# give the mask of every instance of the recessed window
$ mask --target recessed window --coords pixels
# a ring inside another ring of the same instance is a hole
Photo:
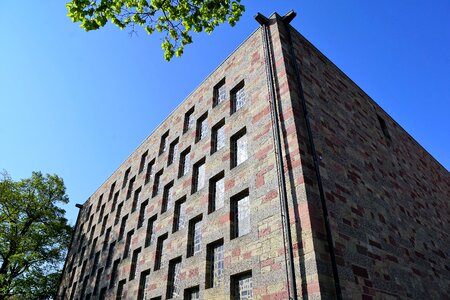
[[[127,233],[127,235],[125,243],[124,250],[123,259],[127,258],[130,252],[132,243],[131,242],[132,238],[134,234],[134,228]]]
[[[127,221],[128,217],[128,213],[127,215],[125,215],[122,219],[120,227],[118,240],[120,241],[123,237],[126,226]]]
[[[170,144],[169,150],[168,165],[170,165],[175,161],[178,159],[178,138]]]
[[[171,299],[180,295],[181,277],[180,279],[181,267],[181,257],[177,257],[179,258],[172,259],[169,263],[169,268],[167,284],[167,288],[166,297],[167,299]]]
[[[97,212],[99,211],[101,206],[102,206],[103,196],[103,194],[101,194],[98,200],[97,209],[96,207],[96,212]]]
[[[116,259],[113,264],[112,271],[111,270],[110,286],[108,287],[113,288],[116,284],[118,272],[118,268],[120,263],[120,259]]]
[[[72,287],[72,288],[70,296],[70,300],[74,299],[75,292],[77,287],[77,282],[75,282]]]
[[[94,289],[93,291],[93,295],[97,295],[100,283],[100,280],[103,272],[103,268],[99,268],[101,269],[98,269],[96,278],[95,283]]]
[[[153,167],[155,163],[155,159],[154,159],[148,163],[147,166],[145,177],[145,184],[149,183],[153,175]]]
[[[108,254],[106,262],[106,267],[108,268],[111,264],[114,254],[116,243],[116,241],[113,241],[109,246]]]
[[[174,182],[172,180],[171,182],[167,184],[164,188],[162,204],[161,210],[161,214],[165,212],[173,206],[173,186]]]
[[[84,296],[86,292],[88,282],[89,278],[89,275],[86,275],[84,279],[82,284],[81,291],[80,290],[81,297],[79,298],[84,299],[82,298],[87,299],[85,298],[84,297]],[[81,275],[83,275],[82,273]]]
[[[148,156],[148,150],[144,152],[141,157],[139,169],[139,174],[144,170],[147,156]]]
[[[230,202],[231,210],[230,208],[231,216],[231,238],[236,238],[247,234],[251,231],[250,214],[250,202],[249,197],[248,190],[245,190],[236,195],[231,198]]]
[[[103,217],[105,209],[105,205],[104,203],[101,207],[99,217],[97,223],[100,223]]]
[[[226,97],[225,82],[225,78],[223,78],[215,87],[214,85],[213,94],[213,107],[214,107],[221,103],[225,101]]]
[[[377,118],[378,120],[383,133],[383,134],[389,143],[391,141],[391,137],[390,135],[385,121],[381,116],[377,115]]]
[[[168,235],[167,233],[166,233],[158,237],[157,241],[155,257],[154,269],[155,271],[158,270],[164,266],[165,260],[165,245]]]
[[[100,251],[97,251],[95,254],[94,261],[92,267],[91,275],[92,277],[95,273],[95,272],[97,269],[100,257]]]
[[[208,209],[209,213],[210,213],[223,207],[224,205],[224,170],[209,180],[209,205]]]
[[[98,300],[105,300],[106,298],[107,287],[102,287],[104,288],[101,288]]]
[[[135,191],[132,204],[131,212],[132,214],[135,210],[136,211],[137,206],[139,199],[142,188],[140,187]]]
[[[130,270],[130,274],[129,279],[130,281],[135,279],[137,273],[139,273],[138,263],[140,254],[141,253],[141,249],[139,246],[139,248],[134,250],[132,256],[132,261]]]
[[[155,235],[154,226],[155,220],[156,222],[157,217],[155,214],[154,216],[150,218],[147,222],[146,236],[145,241],[145,247],[148,247],[153,244]]]
[[[189,221],[188,235],[188,239],[187,243],[188,247],[187,252],[187,256],[189,257],[201,252],[202,234],[202,215],[199,215]]]
[[[194,193],[198,191],[204,187],[205,181],[205,158],[203,158],[200,160],[194,165],[192,179],[192,193]]]
[[[101,229],[100,234],[101,235],[103,235],[106,229],[107,221],[108,219],[108,215],[104,216]]]
[[[152,197],[154,197],[159,194],[160,190],[160,180],[163,173],[163,169],[162,169],[156,173],[154,178],[153,189]]]
[[[91,227],[90,238],[89,240],[91,241],[93,238],[95,231],[96,225],[94,225]]]
[[[185,289],[184,294],[184,299],[187,300],[195,300],[200,299],[200,293],[199,286],[194,286],[196,287],[190,287],[192,288]]]
[[[106,233],[104,239],[102,250],[103,251],[105,251],[106,250],[109,243],[110,234],[111,234],[112,227],[109,227],[106,231]]]
[[[116,295],[116,300],[121,300],[126,298],[126,292],[124,286],[125,288],[126,280],[124,279],[120,281],[119,281],[117,290]]]
[[[211,154],[221,149],[225,146],[225,121],[224,119],[220,121],[217,124],[212,127],[211,140]]]
[[[110,189],[109,198],[108,196],[108,201],[109,201],[111,200],[113,195],[114,195],[114,193],[116,182],[115,182],[111,185]]]
[[[82,260],[84,257],[86,250],[86,246],[83,246],[81,251],[80,258],[78,265],[79,267],[81,264]]]
[[[231,137],[231,168],[233,168],[239,165],[248,159],[247,144],[246,128],[244,128]]]
[[[128,181],[129,175],[131,171],[131,167],[130,167],[125,171],[124,175],[123,184],[122,182],[122,187],[123,189],[126,185]]]
[[[117,225],[118,224],[120,219],[121,213],[123,206],[124,203],[122,201],[118,206],[115,217],[115,220],[114,225]]]
[[[150,285],[150,269],[141,272],[139,286],[138,295],[137,299],[140,300],[146,300],[150,298],[150,291],[149,293]]]
[[[136,178],[134,175],[132,179],[131,177],[128,187],[128,189],[126,199],[129,199],[131,196],[133,191],[134,183],[136,179]]]
[[[165,132],[161,137],[160,147],[159,151],[159,155],[160,155],[166,151],[167,149],[167,140],[169,133],[169,131]]]
[[[88,227],[91,232],[91,236],[90,239],[92,239],[92,231],[96,230],[95,229],[95,225],[93,226],[92,227],[93,219],[93,215],[91,215],[89,221]]]
[[[143,226],[144,220],[145,220],[147,216],[147,212],[146,211],[149,201],[149,199],[148,199],[141,203],[139,215],[138,223],[137,227],[138,229]]]
[[[91,260],[94,255],[96,248],[97,240],[98,242],[98,237],[96,237],[93,241],[91,248],[90,256]]]
[[[112,213],[115,209],[118,199],[120,191],[117,191],[114,195],[113,201],[111,207],[111,211]]]
[[[185,133],[191,129],[194,125],[194,120],[193,115],[194,111],[194,107],[193,106],[190,110],[185,113],[183,129],[183,133]]]
[[[223,281],[224,271],[224,250],[223,239],[214,242],[207,245],[206,270],[206,279],[205,288],[209,288],[216,287],[221,285]]]
[[[244,81],[242,81],[232,89],[230,93],[231,103],[231,114],[233,114],[244,106],[246,102],[246,97],[244,87]]]
[[[201,116],[197,121],[196,138],[196,142],[198,142],[207,136],[208,132],[208,123],[207,116],[208,116],[207,112]]]
[[[179,176],[179,178],[185,175],[189,172],[190,168],[190,147],[189,147],[183,151],[180,155],[179,170],[178,178]]]
[[[231,299],[236,300],[252,300],[253,298],[252,279],[252,275],[251,270],[247,272],[231,276],[231,282],[230,287],[231,291]]]
[[[175,202],[174,216],[173,221],[173,232],[175,232],[184,228],[185,224],[185,220],[186,216],[185,211],[186,201],[186,197],[183,197]]]

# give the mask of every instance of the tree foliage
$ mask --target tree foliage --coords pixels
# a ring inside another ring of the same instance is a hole
[[[164,34],[162,45],[165,59],[170,60],[174,55],[181,56],[185,45],[192,43],[192,32],[205,32],[210,33],[219,25],[227,21],[233,27],[244,12],[244,6],[240,4],[240,0],[115,0],[73,0],[66,4],[69,16],[73,22],[81,22],[81,27],[88,31],[101,28],[109,21],[122,29],[130,26],[133,30],[136,25],[144,27],[148,34],[152,34],[156,31]]]
[[[65,187],[62,179],[55,175],[44,175],[39,172],[33,172],[31,178],[25,179],[16,182],[4,171],[0,177],[0,300],[7,299],[50,299],[56,292],[62,266],[70,240],[72,230],[64,216],[66,211],[56,205],[69,202],[65,192]]]

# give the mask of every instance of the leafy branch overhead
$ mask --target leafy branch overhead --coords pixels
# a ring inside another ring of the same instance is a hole
[[[123,0],[73,0],[66,4],[69,16],[73,22],[81,22],[81,27],[88,31],[98,29],[106,25],[108,21],[116,25],[121,29],[129,27],[133,30],[136,25],[144,27],[148,34],[152,34],[156,31],[165,35],[162,44],[165,59],[170,60],[174,55],[181,56],[186,45],[192,43],[192,32],[203,32],[210,33],[219,25],[227,21],[233,27],[244,13],[244,6],[240,4],[240,0]]]

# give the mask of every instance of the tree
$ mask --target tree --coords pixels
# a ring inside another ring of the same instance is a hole
[[[62,267],[70,241],[72,228],[68,225],[64,210],[56,205],[69,202],[65,191],[65,187],[62,179],[56,175],[44,175],[39,172],[33,172],[31,178],[23,179],[15,183],[6,172],[2,172],[0,180],[0,300],[9,299],[50,299],[56,294]]]
[[[192,32],[203,32],[210,33],[220,24],[227,22],[232,26],[239,20],[245,8],[240,4],[240,0],[123,0],[73,0],[66,4],[69,16],[73,22],[81,22],[81,27],[88,31],[101,28],[109,21],[122,29],[129,27],[134,31],[135,25],[144,27],[147,33],[151,35],[156,31],[164,34],[162,45],[165,59],[170,60],[174,55],[181,56],[185,45],[192,43]]]

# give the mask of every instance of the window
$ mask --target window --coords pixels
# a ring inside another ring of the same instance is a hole
[[[226,97],[225,82],[225,78],[223,78],[219,83],[214,86],[213,93],[213,107],[214,107],[223,102],[223,100],[224,102]]]
[[[90,241],[92,241],[94,233],[95,233],[95,229],[96,225],[93,225],[91,228],[90,237]]]
[[[114,254],[115,244],[116,246],[116,241],[113,241],[110,245],[109,247],[108,254],[106,262],[106,268],[108,268],[111,264]]]
[[[200,297],[199,286],[195,286],[197,287],[193,287],[186,289],[185,288],[184,295],[184,299],[187,300],[195,300],[200,299]]]
[[[240,109],[245,105],[246,101],[246,99],[244,87],[244,81],[241,81],[238,85],[231,90],[230,95],[231,93],[230,99],[231,97],[231,114],[232,114]]]
[[[70,296],[70,298],[68,299],[73,300],[74,298],[75,292],[77,287],[77,283],[76,281],[73,285]]]
[[[149,288],[150,282],[150,278],[149,280],[150,274],[150,269],[144,270],[146,271],[141,272],[139,286],[138,295],[137,299],[140,300],[146,300],[150,298]]]
[[[167,289],[166,298],[169,299],[176,297],[180,295],[180,290],[181,280],[180,276],[181,266],[181,257],[179,257],[174,259],[169,262],[169,268],[167,284]]]
[[[231,299],[236,300],[252,300],[253,298],[252,283],[252,276],[251,271],[231,276],[231,286],[230,284],[231,292]]]
[[[209,180],[209,202],[208,209],[209,213],[210,213],[223,207],[224,205],[224,170]]]
[[[107,223],[108,217],[108,215],[107,215],[105,216],[104,216],[102,224],[102,226],[101,230],[100,235],[103,235],[105,231]]]
[[[187,247],[188,245],[187,253],[187,257],[193,256],[201,251],[202,235],[202,215],[199,215],[189,221],[188,236]]]
[[[139,169],[138,174],[139,174],[144,170],[147,156],[148,156],[148,150],[144,152],[141,157]]]
[[[163,169],[162,169],[156,173],[154,178],[153,191],[152,197],[154,197],[159,194],[160,184],[160,179],[163,173]]]
[[[99,286],[100,284],[100,280],[103,272],[103,268],[99,268],[101,269],[98,269],[96,278],[93,292],[93,295],[97,295]]]
[[[100,196],[98,200],[98,204],[96,210],[97,213],[99,211],[101,206],[102,206],[103,194],[101,195]]]
[[[105,251],[106,250],[108,245],[111,232],[112,228],[113,227],[109,227],[106,231],[105,237],[104,239],[102,251]]]
[[[127,184],[129,175],[131,171],[131,167],[130,167],[125,171],[124,175],[123,184],[122,182],[122,187],[123,189],[126,185]]]
[[[168,166],[172,164],[176,159],[177,161],[178,155],[178,137],[176,140],[171,143],[169,149]]]
[[[116,212],[115,220],[114,225],[117,225],[119,223],[121,212],[123,206],[123,202],[121,202],[118,206],[118,208]]]
[[[208,116],[207,112],[201,116],[197,121],[196,138],[196,142],[198,142],[207,136],[208,130],[208,125],[207,116]]]
[[[117,191],[114,195],[113,201],[111,207],[111,212],[114,212],[118,199],[120,191]]]
[[[125,290],[124,288],[126,281],[124,278],[123,280],[119,281],[116,296],[116,300],[121,300],[126,298],[125,294]]]
[[[185,175],[189,172],[190,168],[190,147],[189,147],[183,151],[180,155],[179,172],[178,176],[179,178]]]
[[[204,187],[205,179],[205,158],[203,158],[197,162],[194,166],[193,170],[192,185],[192,194],[198,191]]]
[[[83,246],[81,251],[80,258],[79,263],[78,261],[78,266],[80,266],[83,258],[84,258],[85,253],[86,249],[86,246]]]
[[[92,247],[91,248],[90,257],[91,259],[94,255],[96,248],[96,242],[97,244],[98,237],[96,237],[93,241]]]
[[[91,231],[91,240],[92,238],[92,232],[93,228],[92,227],[93,219],[93,215],[91,215],[89,221],[88,227]],[[95,229],[95,224],[94,226],[94,231]]]
[[[162,205],[161,212],[162,214],[173,206],[173,186],[174,182],[172,180],[171,182],[167,184],[164,188]]]
[[[193,106],[190,110],[185,113],[183,129],[183,133],[185,133],[191,129],[193,127],[194,123],[193,112],[194,114],[194,108]]]
[[[166,131],[161,137],[160,147],[159,151],[159,155],[160,155],[166,151],[167,149],[167,140],[169,133],[169,131]]]
[[[220,286],[223,281],[224,271],[224,250],[223,239],[219,240],[207,245],[206,271],[206,279],[205,288],[210,288]]]
[[[156,220],[157,216],[155,215],[149,219],[147,223],[146,235],[145,242],[145,247],[149,247],[152,243],[153,245],[155,233],[154,232],[154,223]]]
[[[136,277],[136,273],[140,272],[139,271],[138,266],[139,257],[141,250],[141,248],[140,248],[133,250],[132,261],[131,266],[129,279],[130,281],[135,279],[134,278]]]
[[[110,283],[109,287],[111,288],[115,286],[116,284],[117,277],[118,273],[118,269],[120,262],[120,258],[114,261],[111,273],[110,282]]]
[[[91,275],[92,277],[95,273],[95,272],[97,269],[100,257],[100,251],[99,251],[97,252],[96,252],[93,264],[92,266]]]
[[[155,271],[161,269],[159,268],[163,267],[165,261],[164,260],[165,252],[164,245],[168,236],[168,234],[166,233],[157,238],[157,243],[155,257],[154,269]]]
[[[154,159],[148,163],[147,166],[145,178],[145,184],[149,183],[153,175],[153,168],[155,161],[155,159]]]
[[[120,241],[123,237],[126,226],[126,223],[128,218],[128,214],[126,215],[122,218],[121,225],[120,227],[118,240]]]
[[[106,293],[107,289],[108,288],[104,287],[100,290],[100,294],[98,299],[100,300],[104,300],[106,297]]]
[[[231,238],[236,238],[244,235],[249,233],[251,229],[250,218],[250,202],[248,194],[248,190],[246,190],[234,196],[233,196],[230,202],[231,208],[230,210],[231,214]]]
[[[377,115],[377,118],[378,120],[383,133],[383,134],[389,143],[391,141],[391,137],[390,135],[385,121],[381,116]]]
[[[80,273],[81,275],[85,274],[86,267],[87,263],[87,259],[85,259],[82,265],[82,268]],[[89,276],[88,274],[87,276]]]
[[[126,199],[128,200],[130,198],[133,191],[133,188],[136,177],[134,176],[135,177],[131,178],[129,183],[128,188]]]
[[[173,223],[173,232],[175,232],[179,230],[184,228],[185,224],[185,210],[186,198],[184,195],[184,197],[176,201],[175,205]]]
[[[81,295],[80,299],[81,298],[82,300],[84,296],[86,291],[89,278],[89,275],[88,275],[86,276],[85,277],[83,281],[82,286],[80,293]],[[85,299],[88,297],[84,298]]]
[[[211,154],[212,154],[221,149],[225,146],[225,129],[224,131],[225,120],[223,119],[215,125],[213,126],[211,136]]]
[[[244,128],[241,130],[233,136],[231,138],[231,168],[233,168],[239,165],[248,159],[247,146],[246,128]]]
[[[141,203],[139,216],[137,228],[139,229],[143,225],[144,221],[146,218],[146,209],[148,205],[149,201],[149,199],[148,199]]]
[[[114,195],[114,193],[116,182],[115,182],[111,185],[110,189],[109,198],[108,196],[108,201],[109,201],[111,200],[113,195]]]
[[[101,207],[99,217],[97,223],[100,223],[101,219],[102,220],[104,213],[105,209],[105,205],[104,203]]]
[[[131,212],[132,214],[135,210],[136,211],[138,200],[139,202],[139,198],[142,188],[143,187],[140,187],[135,191],[132,204]]]
[[[127,235],[124,248],[124,252],[123,259],[127,258],[131,249],[131,244],[132,246],[131,240],[134,233],[134,228],[127,233]]]

